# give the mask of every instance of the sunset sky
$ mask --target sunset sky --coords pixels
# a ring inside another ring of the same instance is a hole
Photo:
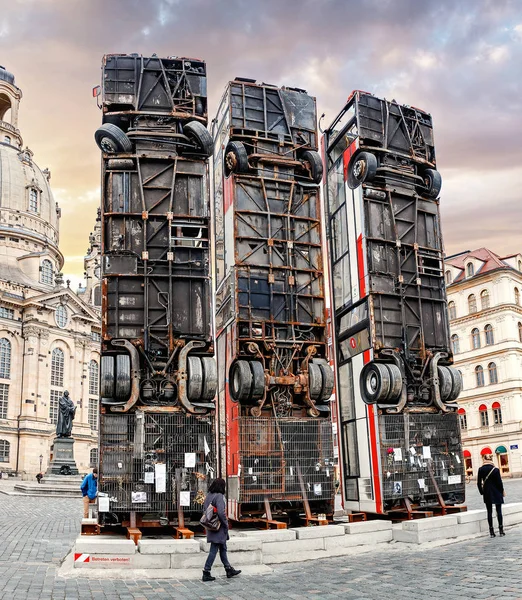
[[[13,73],[24,95],[20,112],[20,130],[41,168],[49,167],[52,173],[51,185],[62,209],[61,248],[66,257],[64,272],[77,283],[83,271],[83,259],[99,202],[100,156],[92,135],[102,119],[90,89],[99,83],[102,54],[122,52],[197,57],[207,60],[210,115],[214,113],[226,82],[239,75],[270,83],[304,88],[317,97],[319,112],[326,112],[325,125],[342,107],[351,90],[360,89],[424,109],[433,114],[438,165],[443,179],[441,206],[447,254],[484,246],[502,255],[521,251],[522,183],[522,3],[517,0],[81,0],[0,0],[0,63]]]

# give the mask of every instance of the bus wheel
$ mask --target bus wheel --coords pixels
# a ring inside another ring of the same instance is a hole
[[[387,397],[387,401],[398,402],[400,398],[402,393],[403,381],[402,374],[399,368],[396,364],[385,364],[390,374],[391,379],[390,382],[390,390]]]
[[[232,141],[227,144],[225,155],[225,173],[228,177],[233,172],[240,173],[244,173],[249,170],[248,155],[245,147],[243,143],[238,141]]]
[[[114,377],[115,373],[114,364],[114,356],[111,355],[101,356],[101,370],[100,393],[101,397],[106,398],[114,398]]]
[[[198,356],[189,356],[187,359],[187,397],[191,400],[196,400],[200,399],[202,393],[203,379],[203,372],[201,360]]]
[[[101,150],[106,153],[114,153],[123,152],[128,153],[132,151],[132,143],[126,134],[117,126],[111,123],[104,123],[95,131],[95,141]]]
[[[355,189],[363,183],[367,181],[371,181],[375,178],[377,167],[377,160],[374,154],[367,152],[360,152],[354,155],[350,161],[348,169],[348,184],[351,189]]]
[[[212,357],[201,357],[203,376],[202,393],[201,398],[208,401],[214,399],[216,395],[218,385],[217,376],[217,367],[215,359]]]
[[[332,369],[329,365],[325,364],[318,364],[322,375],[322,388],[320,398],[323,402],[329,400],[333,392],[334,386],[334,374]]]
[[[196,146],[199,151],[206,157],[212,156],[213,152],[213,141],[211,136],[206,127],[198,121],[190,121],[184,125],[183,132]]]
[[[319,365],[312,363],[308,363],[308,380],[309,394],[311,398],[315,400],[320,397],[323,385],[322,373]]]
[[[248,363],[251,370],[253,384],[252,382],[251,400],[258,400],[262,398],[264,394],[265,388],[265,377],[264,368],[262,363],[258,361],[252,361]]]
[[[301,160],[308,163],[310,169],[311,177],[314,183],[320,183],[322,179],[323,175],[323,163],[321,157],[319,153],[315,151],[307,150],[301,155]]]
[[[230,389],[233,399],[237,401],[248,399],[250,395],[253,381],[253,376],[248,361],[240,360],[235,362],[231,369],[230,378]]]
[[[443,366],[439,366],[438,369],[439,386],[441,399],[443,402],[447,402],[450,398],[453,384],[453,379],[450,372],[448,368]]]
[[[452,384],[451,393],[448,400],[452,401],[456,400],[459,396],[462,390],[462,377],[459,371],[453,367],[447,367],[448,370],[451,376],[452,380]]]
[[[427,169],[423,172],[424,184],[424,192],[426,196],[432,199],[436,199],[441,191],[442,181],[440,173],[436,170],[432,169]]]
[[[385,364],[370,362],[364,366],[361,375],[360,385],[361,389],[361,393],[364,401],[368,403],[375,403],[387,399],[389,393],[391,388],[391,376],[389,370]]]
[[[121,399],[129,397],[131,389],[131,379],[130,372],[131,368],[130,361],[130,356],[126,354],[118,354],[116,357],[116,368],[115,391],[115,397]]]

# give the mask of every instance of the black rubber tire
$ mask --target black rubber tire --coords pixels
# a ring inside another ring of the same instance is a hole
[[[252,375],[252,379],[251,400],[258,400],[262,398],[264,394],[265,388],[265,377],[264,368],[262,363],[258,361],[251,361],[249,364]]]
[[[360,382],[360,387],[363,400],[367,403],[371,404],[386,400],[391,388],[391,377],[390,372],[385,364],[371,362],[365,365],[361,373]]]
[[[111,123],[104,123],[95,131],[95,140],[100,149],[104,152],[109,153],[128,153],[132,151],[132,144],[130,140],[123,130]]]
[[[446,402],[450,400],[453,384],[453,378],[448,368],[443,366],[438,366],[438,372],[440,395],[442,401]]]
[[[426,169],[423,174],[424,181],[425,187],[425,193],[428,197],[432,199],[436,199],[440,192],[442,184],[442,179],[440,174],[437,170],[431,169]]]
[[[399,368],[396,364],[385,364],[390,374],[390,390],[386,399],[387,402],[397,402],[400,400],[402,392],[403,382],[402,374]]]
[[[371,181],[375,178],[377,167],[377,160],[375,155],[371,153],[362,151],[356,154],[351,158],[348,168],[348,184],[351,189],[355,189],[361,185],[362,183]]]
[[[307,150],[301,155],[301,160],[308,162],[310,166],[311,177],[314,183],[321,183],[323,176],[323,163],[320,155],[317,151]]]
[[[201,396],[202,400],[209,401],[214,399],[217,393],[218,381],[217,366],[215,358],[211,357],[202,357],[201,359],[203,374],[203,383]]]
[[[248,155],[246,149],[243,143],[238,141],[230,141],[227,145],[225,153],[224,166],[226,176],[229,176],[232,172],[239,173],[244,173],[249,171]]]
[[[322,377],[322,387],[320,395],[320,400],[325,401],[329,400],[332,395],[334,387],[334,374],[332,368],[327,364],[319,364],[320,369]]]
[[[313,400],[317,400],[321,395],[323,384],[323,379],[320,367],[320,365],[312,363],[308,363],[308,377],[309,395]]]
[[[192,141],[193,141],[204,156],[209,158],[213,153],[213,140],[207,128],[199,121],[190,121],[184,125],[183,130],[184,134]]]
[[[462,377],[458,370],[453,367],[447,367],[448,370],[452,378],[453,383],[450,396],[449,401],[453,402],[458,398],[462,391],[463,386]]]
[[[201,360],[198,356],[187,356],[187,382],[186,393],[189,400],[197,400],[201,398],[203,383],[203,370]]]
[[[108,399],[114,398],[115,370],[115,363],[114,356],[110,355],[102,355],[101,360],[100,394],[101,397]]]
[[[131,386],[131,369],[130,356],[126,354],[118,354],[116,357],[116,367],[115,390],[115,397],[119,399],[125,399],[130,396]]]
[[[248,361],[240,360],[233,364],[230,374],[230,392],[233,399],[237,401],[245,400],[249,399],[251,392],[253,381],[252,371],[251,370]]]

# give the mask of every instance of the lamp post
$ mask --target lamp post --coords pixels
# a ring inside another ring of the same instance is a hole
[[[39,471],[41,474],[42,468],[43,455],[41,453],[39,457],[40,463],[40,467]]]

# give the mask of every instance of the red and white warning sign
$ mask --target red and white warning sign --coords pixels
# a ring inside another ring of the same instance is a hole
[[[352,349],[355,349],[357,345],[356,339],[353,337],[351,337],[349,341],[349,343]]]
[[[90,562],[90,555],[85,553],[75,553],[74,556],[74,562],[82,563],[82,562],[86,563]]]

